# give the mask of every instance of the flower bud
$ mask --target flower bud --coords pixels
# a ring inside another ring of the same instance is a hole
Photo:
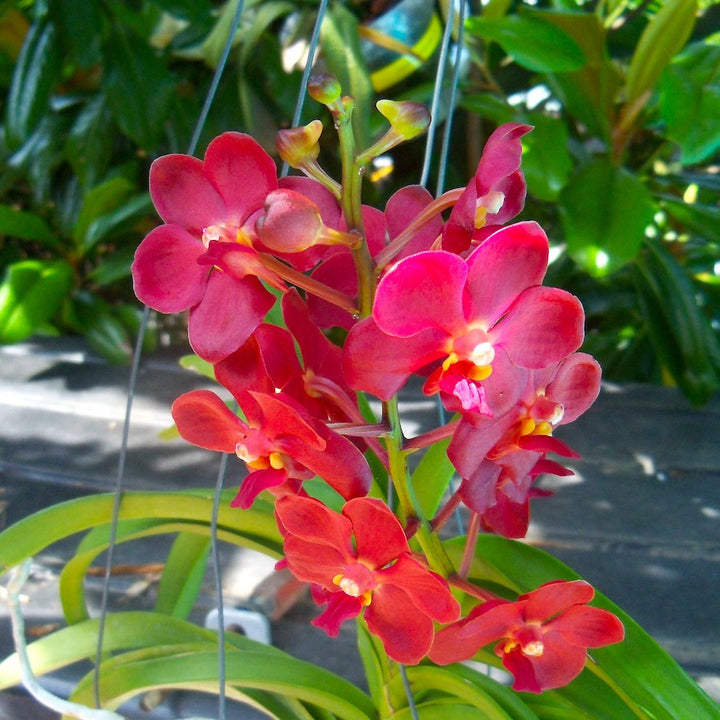
[[[280,189],[270,193],[266,198],[265,213],[258,218],[256,228],[259,238],[263,245],[274,252],[291,253],[304,251],[315,245],[328,245],[343,244],[352,247],[356,246],[360,240],[359,236],[333,229],[324,224],[318,206],[302,194],[288,189]]]
[[[426,130],[430,123],[430,113],[424,105],[409,101],[395,101],[383,99],[377,102],[376,106],[379,112],[390,122],[392,130],[404,140],[409,140],[417,136]]]
[[[327,73],[322,73],[310,77],[308,84],[308,92],[313,99],[322,104],[328,106],[334,105],[340,98],[342,93],[342,89],[339,81],[335,76]]]
[[[321,121],[316,119],[305,126],[292,128],[279,131],[276,138],[276,148],[282,160],[295,169],[301,168],[316,160],[319,154],[319,146],[318,141],[322,132],[323,126]]]

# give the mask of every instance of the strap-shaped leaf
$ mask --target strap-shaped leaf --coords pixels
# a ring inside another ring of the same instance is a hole
[[[637,264],[636,278],[641,306],[653,344],[661,361],[690,400],[697,405],[706,402],[713,393],[720,388],[720,344],[706,317],[698,306],[692,282],[684,270],[657,241],[647,241],[646,250]]]
[[[644,30],[637,45],[628,69],[625,89],[627,106],[631,106],[645,93],[653,88],[657,82],[663,69],[684,46],[693,28],[698,8],[698,0],[666,0]]]

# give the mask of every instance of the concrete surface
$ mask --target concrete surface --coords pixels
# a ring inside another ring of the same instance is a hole
[[[583,456],[573,464],[575,477],[543,480],[543,486],[555,490],[554,498],[534,501],[528,541],[547,550],[570,565],[641,623],[717,700],[720,695],[720,396],[697,411],[673,388],[605,385],[598,401],[586,415],[556,433]],[[0,527],[7,526],[36,509],[72,497],[114,487],[125,408],[128,369],[108,366],[86,351],[82,342],[64,339],[38,341],[0,348]],[[174,355],[154,355],[143,362],[134,406],[124,486],[132,490],[215,486],[219,456],[193,448],[181,440],[159,441],[157,433],[170,426],[169,404],[182,392],[207,383],[179,368]],[[349,627],[335,642],[308,624],[317,611],[306,597],[271,628],[274,644],[298,656],[324,664],[355,681],[360,681],[353,634]],[[241,603],[272,570],[272,562],[251,552],[224,548],[222,558],[226,604]],[[60,608],[52,600],[63,548],[37,559],[27,620],[29,626],[57,622]],[[216,712],[193,697],[177,694],[151,716],[157,719]],[[426,398],[407,397],[404,404],[409,435],[434,418],[434,404]],[[52,718],[38,709],[35,715],[16,710],[27,698],[16,692],[0,694],[0,718]],[[155,543],[150,547],[120,550],[118,561],[161,562],[167,545]],[[151,596],[155,578],[150,575],[117,581],[113,589],[119,599],[130,591]],[[12,651],[4,612],[0,608],[0,656]],[[235,486],[243,476],[242,463],[231,463],[225,486]],[[215,605],[210,583],[199,603],[198,616]],[[60,678],[55,681],[59,693],[71,680]],[[244,709],[231,718],[256,717]]]

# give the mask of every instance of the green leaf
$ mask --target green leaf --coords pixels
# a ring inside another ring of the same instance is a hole
[[[6,105],[6,134],[5,141],[9,149],[17,149],[31,134],[48,108],[50,98],[60,78],[61,65],[55,28],[52,23],[41,21],[32,25],[27,35],[14,71]]]
[[[98,94],[89,100],[76,117],[66,139],[64,153],[67,160],[79,178],[84,189],[93,187],[106,175],[110,165],[117,134],[117,127],[114,123],[104,95]]]
[[[584,53],[575,41],[565,32],[552,24],[531,16],[510,15],[497,19],[489,19],[482,17],[471,17],[466,24],[468,32],[486,40],[498,43],[507,54],[523,67],[536,72],[556,72],[577,70],[587,62]]]
[[[372,100],[374,93],[369,73],[364,61],[360,46],[357,17],[340,3],[331,5],[322,25],[320,38],[322,51],[329,71],[337,77],[342,88],[343,94],[351,96],[355,99],[355,107],[353,113],[353,126],[358,147],[365,148],[370,145],[369,130],[369,119]]]
[[[72,302],[75,318],[75,326],[78,332],[82,333],[93,350],[114,363],[121,364],[128,364],[131,360],[133,349],[133,342],[120,319],[113,314],[112,306],[97,295],[85,291],[75,294]]]
[[[4,279],[0,287],[0,343],[18,342],[33,334],[39,327],[52,319],[72,287],[73,281],[73,271],[71,266],[63,261],[24,260],[9,265]]]
[[[43,218],[30,212],[18,210],[8,205],[0,205],[0,235],[26,240],[38,242],[52,249],[56,249],[62,245],[61,241]]]
[[[720,114],[720,46],[698,43],[691,46],[663,71],[659,85],[659,109],[667,128],[666,135],[680,146],[683,164],[698,163],[711,157],[720,146],[720,128],[716,119]]]
[[[551,117],[541,113],[528,113],[527,122],[534,126],[534,130],[523,137],[522,169],[528,185],[528,191],[538,199],[546,201],[554,201],[558,199],[560,192],[566,184],[572,168],[572,162],[568,149],[568,134],[564,119],[557,117]]]
[[[720,343],[708,320],[698,306],[693,285],[689,277],[673,258],[657,241],[647,241],[645,245],[646,252],[638,259],[636,277],[642,311],[647,324],[652,342],[661,361],[688,398],[696,405],[704,404],[720,387]]]
[[[571,177],[560,199],[559,205],[568,251],[585,270],[596,276],[609,274],[636,257],[645,236],[645,231],[653,216],[654,206],[649,192],[636,176],[603,158],[598,158],[580,167]]]
[[[717,206],[697,203],[687,203],[676,197],[661,195],[659,199],[662,207],[668,215],[681,223],[692,232],[705,239],[711,241],[720,242],[720,210]]]
[[[88,68],[95,63],[100,61],[100,40],[103,34],[103,17],[102,6],[95,2],[78,2],[78,0],[55,0],[49,4],[50,14],[57,26],[64,53],[70,60],[84,68]]]
[[[425,518],[432,518],[438,509],[448,486],[456,471],[454,467],[447,456],[447,448],[451,438],[447,438],[432,445],[427,449],[411,476],[411,487]]]
[[[76,499],[47,508],[25,518],[5,529],[0,535],[0,573],[37,554],[49,545],[79,532],[110,523],[112,518],[113,494],[101,494]],[[213,492],[209,490],[193,492],[156,493],[150,492],[124,492],[120,512],[120,520],[152,519],[158,522],[187,523],[192,530],[203,524],[209,533],[213,501]],[[278,558],[282,556],[282,540],[278,531],[271,506],[258,499],[249,510],[239,513],[228,504],[234,493],[232,489],[225,497],[219,511],[218,524],[219,532],[226,532],[228,540],[260,551]]]
[[[627,74],[625,87],[626,103],[630,106],[655,86],[663,69],[684,46],[692,30],[698,10],[698,0],[666,0],[644,30],[636,46]]]
[[[210,548],[210,539],[195,534],[179,533],[167,558],[158,590],[155,608],[157,612],[168,614],[181,618],[187,618],[194,606],[203,580]]]
[[[313,704],[330,711],[340,718],[351,720],[367,720],[375,717],[375,710],[368,696],[349,682],[322,668],[281,653],[270,655],[262,650],[255,652],[248,650],[243,652],[231,652],[226,655],[225,672],[226,681],[230,688],[258,690]],[[217,689],[219,673],[217,651],[179,647],[176,651],[171,647],[164,652],[162,648],[146,653],[114,658],[102,665],[101,699],[103,706],[113,709],[140,692],[156,688]],[[72,696],[73,701],[91,705],[93,694],[92,677],[88,675]]]
[[[477,686],[467,682],[466,679],[446,668],[427,665],[419,665],[414,667],[410,667],[406,670],[411,686],[422,688],[424,693],[428,692],[439,691],[445,694],[451,694],[456,698],[476,709],[476,717],[479,710],[482,717],[488,720],[508,720],[513,717],[489,694]]]
[[[181,357],[178,362],[182,368],[195,372],[215,382],[214,365],[204,360],[195,354],[189,354]]]
[[[134,205],[126,202],[133,188],[132,184],[123,177],[119,176],[110,179],[91,189],[84,195],[79,215],[73,231],[74,238],[80,249],[85,253],[99,241],[107,231],[107,224],[112,229],[113,221],[105,220],[105,225],[99,223],[113,211],[129,206],[130,214],[137,211],[137,204],[140,200],[142,210],[149,206],[145,195],[134,197]],[[115,220],[115,224],[124,219],[121,214],[120,220]]]
[[[165,122],[169,117],[177,83],[157,54],[140,38],[134,35],[123,25],[117,25],[115,31],[109,35],[105,49],[106,65],[102,83],[102,87],[114,116],[122,131],[143,149],[152,149],[163,134]]]
[[[554,72],[548,78],[549,83],[561,101],[566,115],[570,115],[587,127],[590,134],[599,136],[609,142],[611,129],[614,118],[617,92],[620,85],[620,74],[614,63],[608,56],[606,30],[598,14],[585,12],[567,12],[527,10],[527,14],[533,16],[539,12],[541,18],[563,30],[575,41],[585,55],[587,62],[578,70],[567,72]]]

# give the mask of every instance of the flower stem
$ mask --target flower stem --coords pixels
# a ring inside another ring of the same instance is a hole
[[[383,419],[390,429],[386,437],[390,477],[398,497],[399,506],[398,515],[402,522],[408,523],[409,519],[417,521],[416,537],[425,555],[429,568],[446,578],[455,573],[455,569],[437,534],[433,532],[431,525],[425,517],[413,492],[409,479],[406,459],[408,454],[403,448],[403,437],[399,419],[397,400],[396,396],[383,404]]]
[[[358,302],[360,317],[366,317],[371,314],[375,289],[375,269],[365,237],[362,213],[362,181],[363,169],[357,160],[352,123],[352,114],[354,102],[350,97],[342,98],[342,110],[332,110],[339,139],[340,156],[342,167],[342,181],[341,204],[348,231],[358,233],[364,240],[352,252],[358,279]]]

